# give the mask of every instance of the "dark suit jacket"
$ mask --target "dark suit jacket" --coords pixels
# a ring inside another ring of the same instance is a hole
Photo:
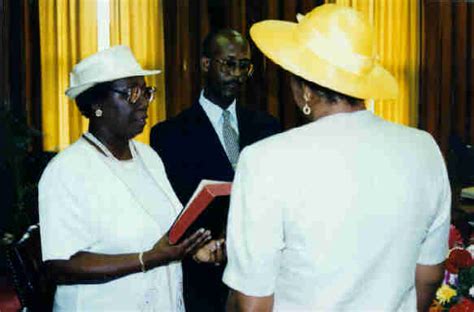
[[[209,119],[197,100],[191,107],[175,117],[155,125],[151,130],[150,145],[157,151],[164,163],[169,180],[181,202],[185,205],[202,179],[233,181],[234,172],[223,147]],[[237,106],[237,115],[239,131],[240,149],[257,141],[279,132],[280,128],[278,121],[274,117],[262,112],[256,112]]]
[[[185,205],[202,179],[233,181],[234,171],[211,123],[198,101],[196,101],[191,107],[175,117],[154,126],[151,131],[150,144],[157,151],[164,163],[169,180],[180,201]],[[193,260],[183,260],[184,292],[184,298],[187,311],[223,311],[227,295],[227,289],[221,281],[224,266],[219,267],[203,264],[196,264]],[[279,132],[281,127],[275,118],[263,112],[254,112],[237,105],[237,117],[238,121],[240,149],[257,141]]]

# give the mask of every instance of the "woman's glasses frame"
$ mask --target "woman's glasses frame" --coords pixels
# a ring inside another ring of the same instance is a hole
[[[144,87],[135,86],[127,89],[123,90],[112,88],[110,88],[110,91],[112,91],[122,95],[126,97],[128,102],[133,105],[137,103],[142,95],[149,104],[153,101],[155,93],[156,93],[156,88],[151,86],[142,88]]]

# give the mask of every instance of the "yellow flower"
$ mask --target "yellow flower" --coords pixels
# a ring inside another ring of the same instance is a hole
[[[436,297],[439,302],[444,305],[444,304],[449,303],[452,298],[453,297],[457,295],[457,294],[456,290],[445,284],[446,285],[443,285],[438,289],[436,293]]]

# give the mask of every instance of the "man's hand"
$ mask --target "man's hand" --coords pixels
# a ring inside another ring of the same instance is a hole
[[[226,260],[225,245],[225,239],[221,239],[217,240],[212,240],[205,245],[199,249],[197,251],[193,256],[194,260],[199,263],[213,263],[218,266],[219,265]]]

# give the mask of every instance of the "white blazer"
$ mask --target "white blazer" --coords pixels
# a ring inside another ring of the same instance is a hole
[[[387,122],[366,111],[327,116],[315,122],[269,138],[246,148],[241,154],[233,187],[228,223],[227,238],[228,261],[223,280],[230,287],[250,296],[275,296],[275,311],[324,311],[335,310],[358,311],[416,311],[415,264],[437,264],[443,262],[447,252],[447,241],[450,218],[450,187],[442,155],[432,137],[425,132]]]

